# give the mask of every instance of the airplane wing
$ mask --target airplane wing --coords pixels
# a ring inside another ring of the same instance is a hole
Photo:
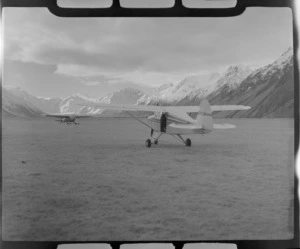
[[[100,104],[87,105],[83,105],[85,106],[99,108],[110,110],[114,110],[129,111],[142,111],[157,112],[162,111],[162,106],[141,105],[136,105],[118,104],[106,104],[98,103]]]
[[[211,108],[212,112],[221,111],[233,111],[244,110],[248,110],[252,108],[250,106],[236,105],[212,105]]]
[[[199,111],[199,106],[163,106],[141,105],[128,105],[110,104],[106,104],[98,103],[100,104],[95,104],[89,107],[93,107],[112,110],[134,111],[140,111],[159,112],[177,112],[194,113],[198,113]],[[240,105],[212,105],[211,108],[212,112],[219,111],[228,111],[247,110],[251,108],[252,107]]]
[[[229,129],[236,128],[236,126],[231,124],[213,124],[213,129]]]
[[[247,110],[252,108],[250,106],[236,105],[212,105],[211,107],[210,105],[212,113],[213,112],[220,111],[230,111]],[[189,113],[198,113],[199,111],[199,106],[164,106],[165,110],[168,111],[177,111]],[[163,106],[162,107],[163,109]]]
[[[48,117],[63,118],[73,117],[78,118],[84,118],[95,117],[95,115],[78,114],[71,113],[55,113],[51,114],[45,114],[44,116]]]

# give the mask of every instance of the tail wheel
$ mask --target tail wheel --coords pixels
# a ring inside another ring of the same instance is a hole
[[[154,140],[154,144],[157,145],[158,144],[158,140]]]
[[[191,141],[188,137],[185,142],[185,145],[188,147],[192,146],[191,145]]]
[[[150,148],[151,146],[151,140],[149,139],[148,138],[145,142],[146,147]]]

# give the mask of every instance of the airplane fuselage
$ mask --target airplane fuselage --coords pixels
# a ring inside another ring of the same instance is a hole
[[[195,134],[207,134],[211,132],[212,130],[205,129],[201,126],[200,126],[195,122],[193,123],[187,122],[183,120],[178,119],[178,117],[169,113],[168,114],[164,113],[155,113],[155,114],[148,117],[145,122],[146,122],[149,127],[155,131],[160,133],[164,133],[173,135],[182,134],[180,135]]]
[[[70,116],[68,117],[64,117],[57,121],[61,122],[59,123],[64,123],[71,124],[72,123],[76,124],[76,117],[74,116]]]
[[[65,122],[75,122],[76,118],[73,116],[69,116],[71,117],[63,118],[64,123]]]

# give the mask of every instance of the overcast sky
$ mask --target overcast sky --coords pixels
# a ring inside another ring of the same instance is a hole
[[[57,96],[64,97],[75,93],[79,93],[92,97],[100,97],[112,91],[131,86],[146,90],[150,87],[156,87],[166,83],[177,83],[185,77],[191,75],[213,72],[224,72],[228,66],[235,64],[244,64],[254,66],[267,64],[282,54],[292,43],[292,16],[289,8],[248,8],[241,16],[225,18],[62,18],[52,15],[47,9],[37,8],[5,8],[3,17],[4,23],[4,78],[3,83],[7,85],[18,86],[35,95],[49,97]]]

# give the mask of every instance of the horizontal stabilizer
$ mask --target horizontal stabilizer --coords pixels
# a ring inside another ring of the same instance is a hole
[[[213,124],[213,129],[231,129],[237,127],[235,125],[229,124]]]

